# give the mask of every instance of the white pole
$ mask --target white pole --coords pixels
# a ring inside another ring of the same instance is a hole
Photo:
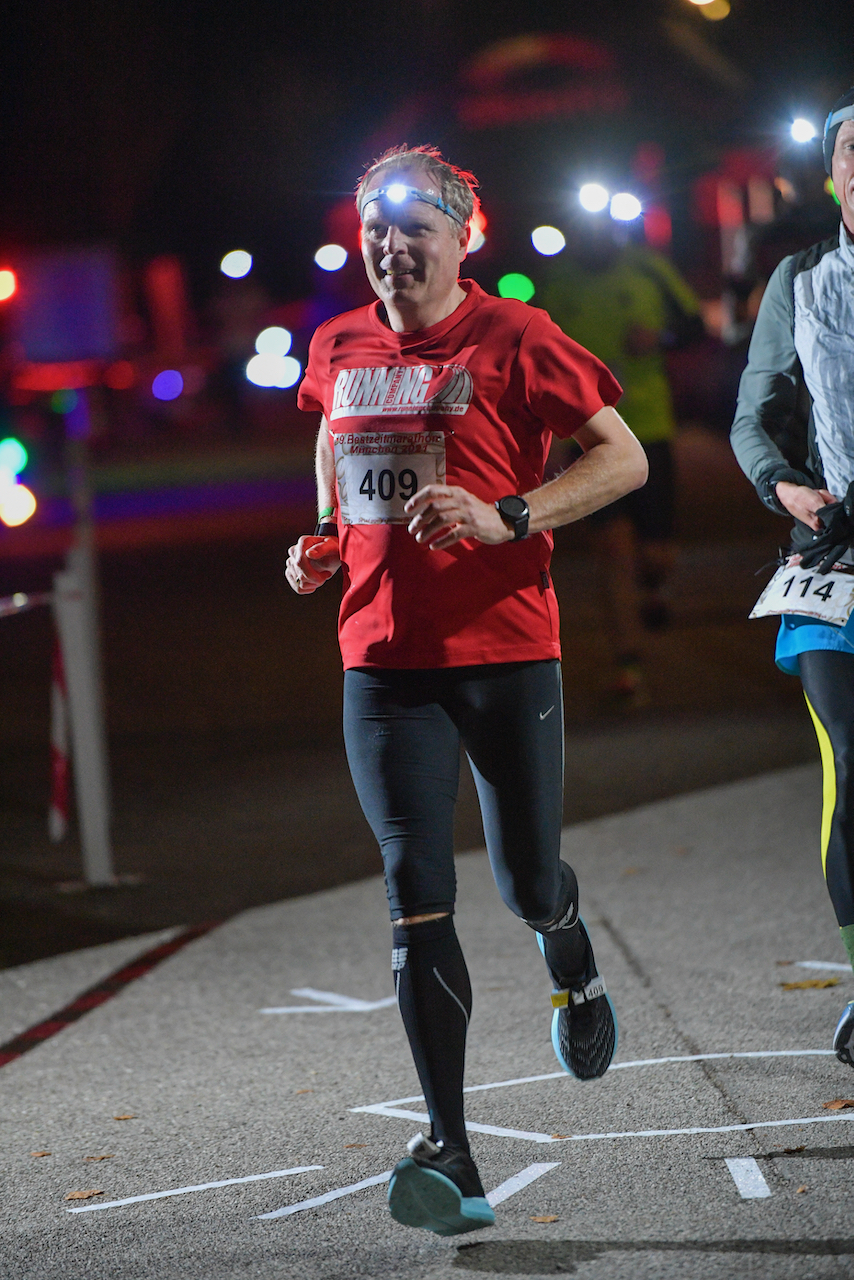
[[[66,570],[54,575],[54,609],[64,662],[70,715],[73,770],[82,847],[84,879],[91,886],[110,886],[115,884],[109,828],[107,755],[99,685],[99,666],[97,650],[93,651],[92,613],[95,602],[87,597],[87,584],[76,573]]]

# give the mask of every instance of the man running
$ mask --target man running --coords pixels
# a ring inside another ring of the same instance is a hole
[[[833,613],[835,598],[843,594],[854,557],[854,260],[854,88],[835,103],[826,121],[823,143],[824,160],[841,207],[841,225],[835,236],[783,260],[772,275],[760,305],[730,440],[740,465],[769,509],[796,517],[791,549],[800,556],[799,568],[812,570],[780,604],[781,621],[776,650],[777,665],[800,678],[819,741],[825,778],[821,841],[827,886],[848,956],[854,968],[854,614],[845,623]],[[837,1025],[833,1045],[839,1060],[854,1068],[854,1002],[848,1003]],[[827,574],[839,562],[844,562],[842,575]]]
[[[343,568],[339,636],[345,671],[343,733],[357,795],[382,852],[393,929],[392,965],[400,1010],[430,1114],[431,1134],[414,1138],[389,1183],[389,1206],[396,1221],[450,1236],[494,1222],[469,1147],[463,1111],[463,1070],[472,990],[454,926],[453,816],[462,741],[476,782],[492,871],[504,903],[536,932],[553,987],[552,1041],[560,1066],[582,1080],[604,1074],[616,1048],[616,1023],[578,907],[577,877],[559,855],[562,808],[563,736],[558,615],[549,569],[553,527],[578,519],[645,483],[647,465],[641,448],[614,408],[621,389],[602,363],[565,336],[542,311],[487,295],[471,280],[458,280],[476,200],[473,176],[446,163],[432,147],[389,151],[369,169],[357,187],[364,265],[379,302],[332,319],[315,332],[299,397],[300,408],[322,412],[316,457],[319,516],[317,530],[290,548],[285,576],[296,593],[309,594]],[[543,486],[542,475],[552,433],[575,438],[584,454],[570,470]]]

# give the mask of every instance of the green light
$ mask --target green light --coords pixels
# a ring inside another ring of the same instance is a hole
[[[28,452],[19,440],[10,437],[0,441],[0,470],[6,471],[16,475],[26,467],[28,459]]]
[[[534,296],[535,288],[533,281],[525,275],[520,273],[509,273],[500,278],[497,285],[498,293],[502,298],[513,298],[527,303]]]
[[[827,177],[824,187],[825,192],[830,195],[836,204],[840,207],[840,201],[836,194],[833,184],[832,177]]]
[[[50,400],[50,406],[53,412],[60,414],[66,414],[71,412],[76,406],[78,402],[78,396],[76,391],[67,389],[54,392]]]

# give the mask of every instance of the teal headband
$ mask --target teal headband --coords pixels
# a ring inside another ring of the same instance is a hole
[[[364,217],[364,209],[367,204],[376,200],[385,200],[393,204],[400,204],[408,200],[416,200],[435,207],[451,218],[461,227],[465,227],[465,220],[440,197],[429,192],[397,182],[393,182],[386,186],[374,189],[368,192],[362,202],[360,209],[360,217]]]

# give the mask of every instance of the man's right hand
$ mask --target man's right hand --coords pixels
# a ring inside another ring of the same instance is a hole
[[[782,505],[798,520],[816,532],[822,531],[823,527],[816,513],[823,507],[838,501],[827,489],[814,489],[781,480],[775,487],[776,496]]]
[[[340,568],[339,543],[336,537],[301,536],[296,545],[290,547],[285,572],[286,581],[297,594],[310,594],[329,579]]]

